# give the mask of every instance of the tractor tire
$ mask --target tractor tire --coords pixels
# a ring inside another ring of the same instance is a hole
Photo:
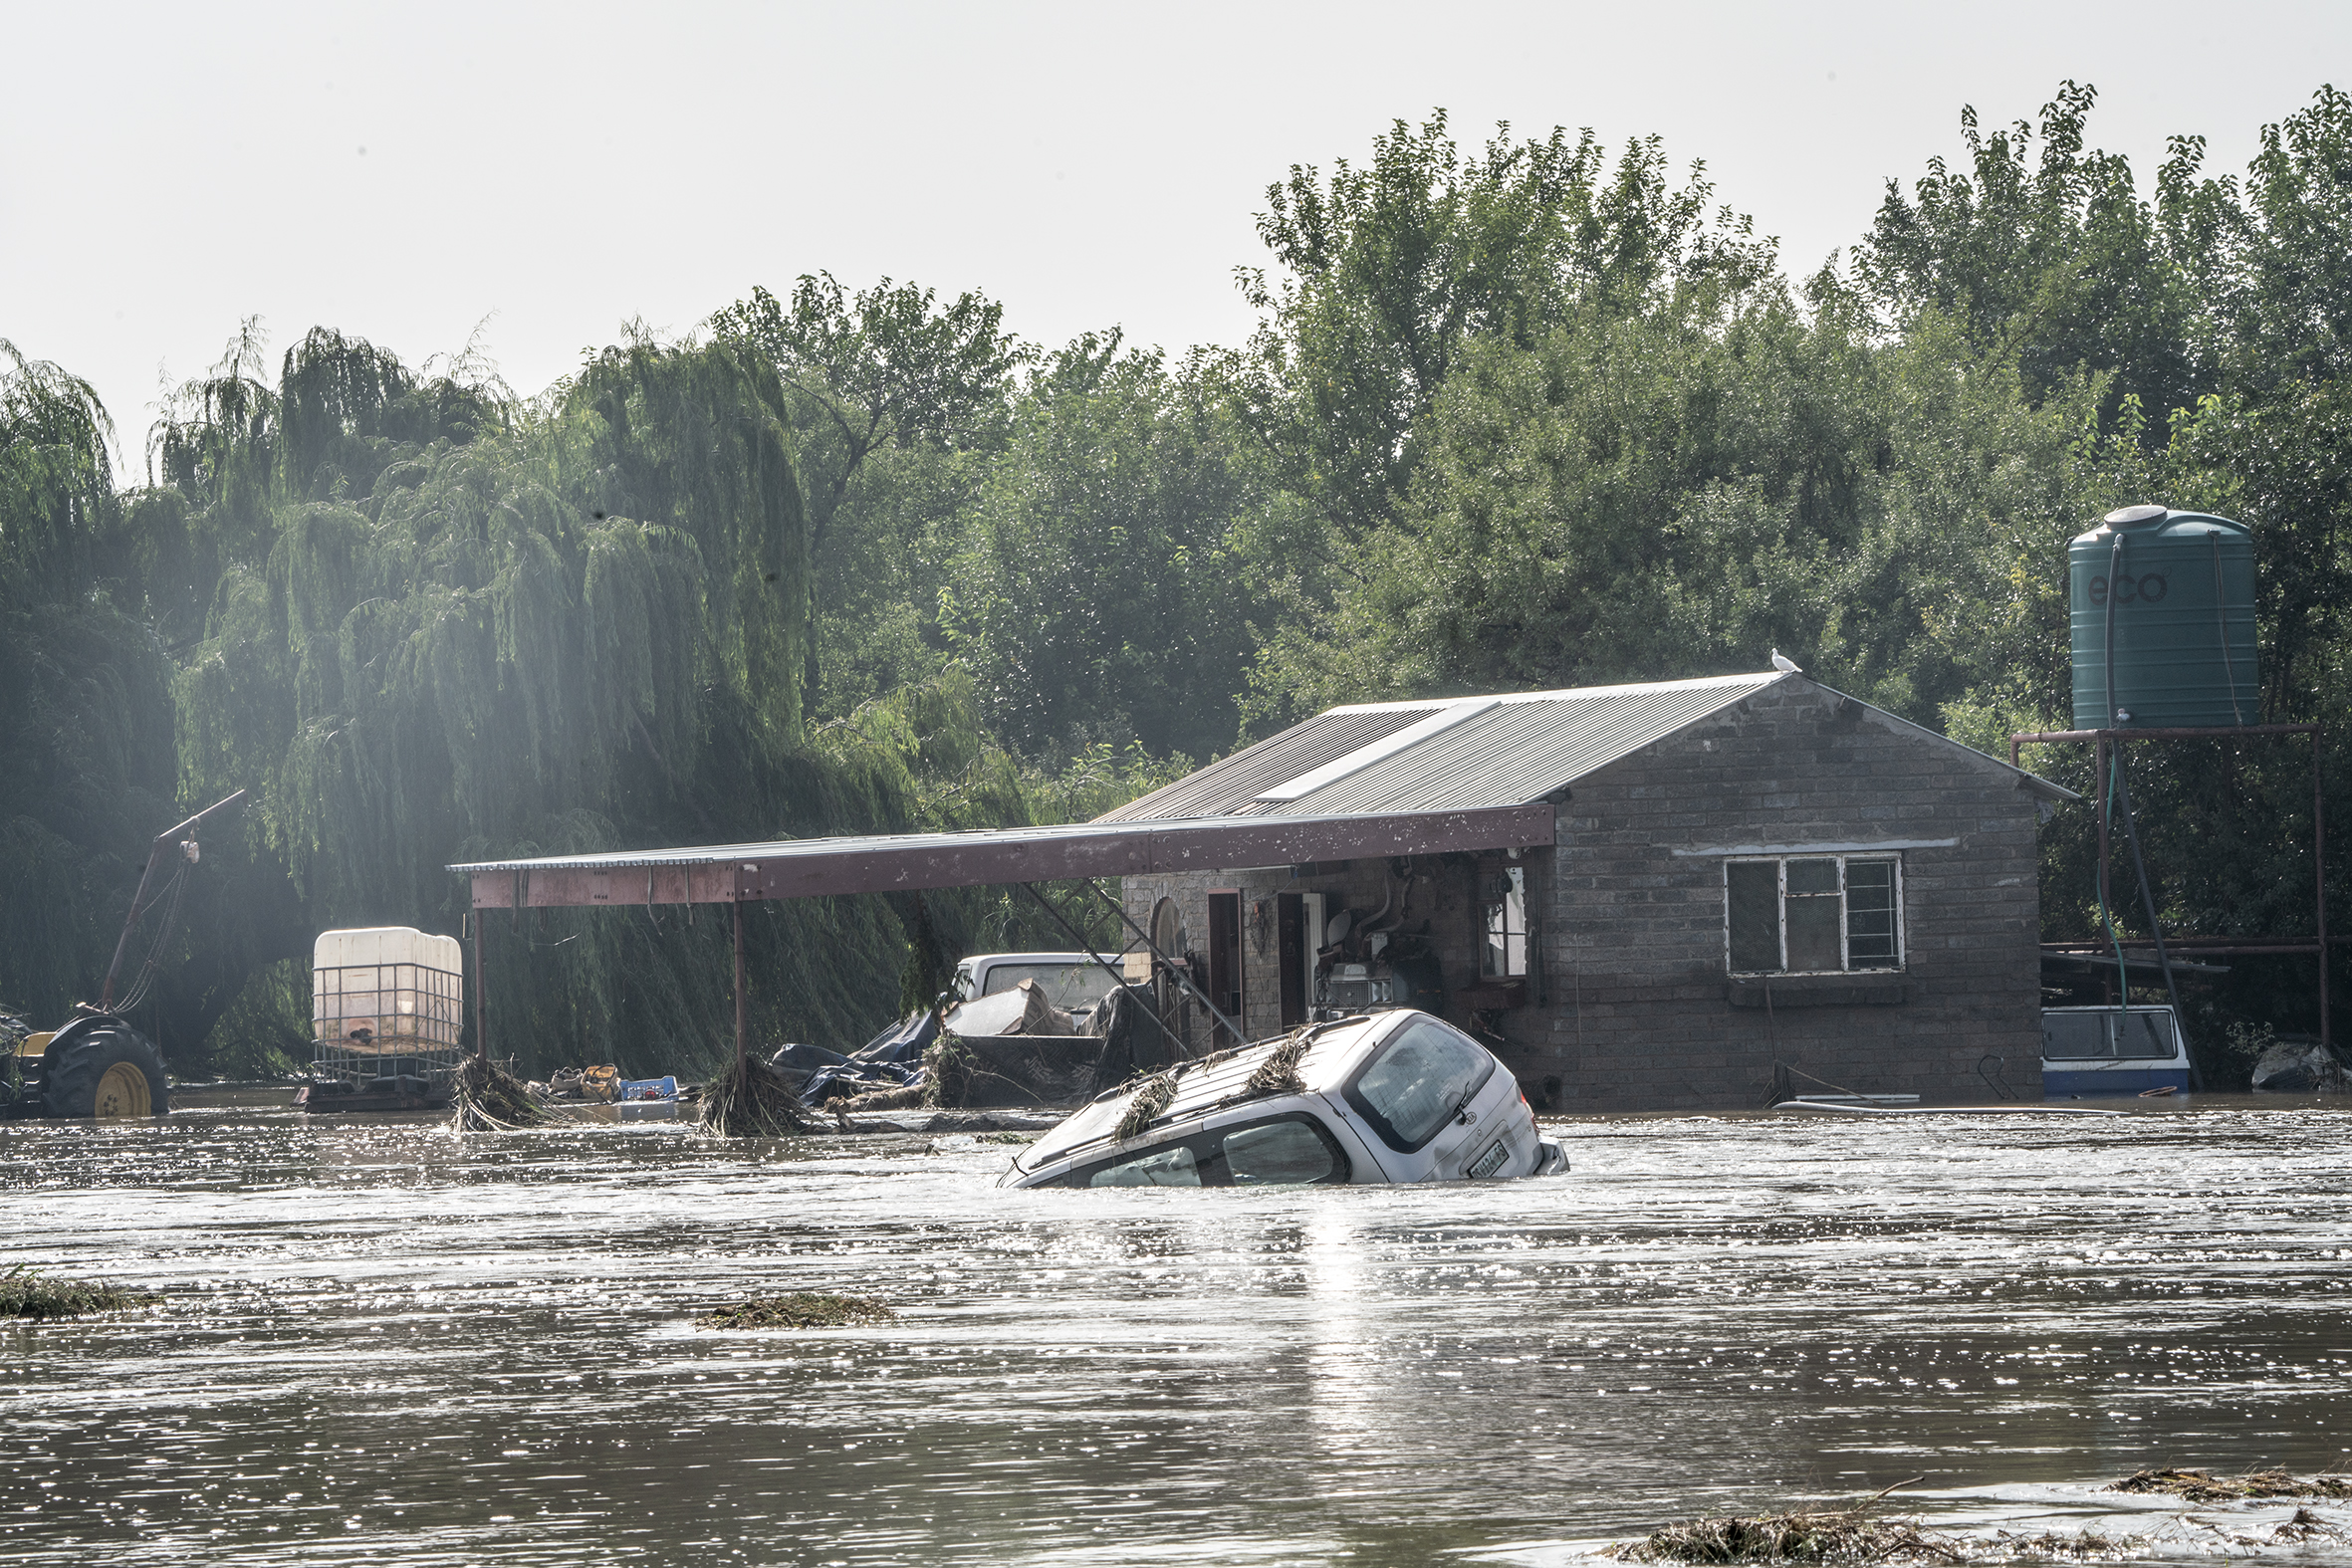
[[[45,1062],[42,1085],[43,1114],[50,1118],[101,1118],[161,1116],[168,1108],[167,1080],[159,1054],[142,1036],[125,1025],[118,1024],[77,1035],[60,1048],[54,1046]]]

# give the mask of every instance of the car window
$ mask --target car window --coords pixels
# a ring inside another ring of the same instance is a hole
[[[2063,1060],[2099,1058],[2107,1054],[2107,1016],[2099,1013],[2044,1013],[2042,1054],[2046,1059]]]
[[[1227,1132],[1222,1141],[1222,1156],[1234,1186],[1319,1183],[1345,1177],[1344,1163],[1325,1135],[1304,1120],[1284,1120]]]
[[[994,995],[1014,989],[1026,980],[1035,981],[1054,1007],[1066,1010],[1090,1007],[1102,1000],[1117,980],[1091,961],[1076,965],[1002,964],[990,967],[985,978],[986,995]]]
[[[1498,1064],[1492,1054],[1460,1032],[1431,1018],[1409,1024],[1381,1046],[1345,1088],[1345,1097],[1391,1148],[1408,1153],[1421,1149],[1485,1083]]]
[[[2130,1012],[2116,1019],[2117,1055],[2124,1058],[2139,1059],[2161,1059],[2171,1057],[2175,1052],[2167,1015],[2157,1012]]]
[[[1325,1126],[1311,1114],[1295,1113],[1239,1126],[1198,1131],[1180,1142],[1164,1144],[1089,1168],[1082,1167],[1059,1180],[1059,1184],[1078,1187],[1169,1186],[1202,1187],[1293,1185],[1347,1182],[1351,1168],[1347,1157]]]
[[[1203,1185],[1196,1158],[1190,1146],[1180,1144],[1147,1151],[1093,1172],[1085,1184],[1091,1187],[1153,1186],[1196,1187]]]

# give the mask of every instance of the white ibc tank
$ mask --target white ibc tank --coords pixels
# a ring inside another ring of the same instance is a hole
[[[462,1016],[462,956],[458,941],[401,926],[331,931],[317,937],[314,954],[314,1019],[316,1038],[379,1054],[396,1041],[407,1050],[457,1045]]]

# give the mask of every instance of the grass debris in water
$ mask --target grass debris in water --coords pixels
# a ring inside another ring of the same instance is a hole
[[[502,1131],[547,1124],[556,1118],[525,1084],[497,1064],[474,1055],[465,1057],[453,1081],[452,1124],[457,1131]]]
[[[1924,1532],[1916,1519],[1875,1517],[1871,1510],[1889,1492],[1918,1482],[1915,1476],[1842,1510],[1803,1510],[1753,1517],[1715,1517],[1661,1527],[1644,1539],[1611,1546],[1603,1554],[1621,1561],[1714,1564],[1762,1563],[1860,1564],[1936,1561],[1962,1563],[1967,1555],[1958,1542]]]
[[[752,1299],[725,1306],[697,1319],[698,1326],[725,1329],[760,1328],[813,1328],[839,1327],[895,1320],[896,1314],[882,1302],[869,1298],[819,1292],[793,1292],[781,1296]]]
[[[1139,1083],[1130,1097],[1116,1129],[1117,1140],[1124,1141],[1140,1135],[1174,1100],[1176,1089],[1176,1073],[1171,1069],[1155,1074]]]
[[[156,1297],[109,1284],[63,1279],[18,1264],[0,1274],[0,1318],[53,1319],[95,1312],[122,1310],[151,1303]]]
[[[1962,1562],[1966,1556],[1956,1544],[1923,1532],[1916,1520],[1870,1518],[1859,1509],[1833,1512],[1800,1512],[1753,1517],[1720,1517],[1661,1527],[1642,1540],[1610,1547],[1606,1554],[1621,1561],[1645,1563],[1743,1564],[1752,1563],[1863,1564],[1914,1561]]]
[[[2028,1537],[1999,1536],[1988,1548],[2005,1559],[2073,1561],[2079,1562],[2120,1561],[2145,1549],[2149,1537],[2138,1535],[2112,1537],[2087,1527],[2072,1535],[2048,1532]]]
[[[701,1104],[700,1124],[703,1129],[727,1137],[780,1137],[811,1131],[815,1127],[799,1097],[786,1081],[766,1063],[749,1057],[732,1063],[706,1086]]]
[[[1253,1071],[1244,1086],[1246,1094],[1255,1097],[1303,1093],[1305,1086],[1297,1068],[1311,1042],[1311,1032],[1302,1028],[1278,1044]]]
[[[2213,1502],[2236,1500],[2303,1497],[2352,1498],[2352,1475],[2323,1473],[2302,1479],[2283,1469],[2254,1470],[2235,1476],[2216,1477],[2204,1469],[2146,1468],[2109,1486],[2107,1490],[2130,1493],[2175,1495],[2192,1502]]]

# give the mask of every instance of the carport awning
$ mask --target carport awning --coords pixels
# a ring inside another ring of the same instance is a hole
[[[467,863],[448,868],[471,878],[474,909],[738,902],[818,896],[1277,866],[1366,858],[1546,846],[1554,841],[1554,807],[1541,803],[1440,811],[1315,816],[1241,816],[1070,824],[1031,828],[811,839]]]

